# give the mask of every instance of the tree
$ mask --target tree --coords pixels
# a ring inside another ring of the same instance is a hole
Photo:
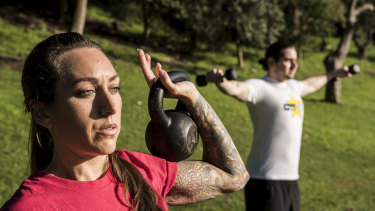
[[[278,6],[275,1],[271,0],[270,1],[256,0],[238,0],[236,1],[226,1],[223,5],[221,15],[225,29],[230,33],[232,40],[236,45],[237,51],[238,64],[240,68],[244,68],[242,47],[245,45],[251,45],[254,47],[259,47],[263,48],[273,42],[277,40],[278,35],[280,34],[284,27],[283,13]]]
[[[143,39],[143,43],[146,44],[148,40],[150,33],[150,27],[151,21],[152,15],[151,17],[152,11],[152,0],[142,0],[142,6],[143,18],[144,26]]]
[[[342,20],[344,16],[341,16],[345,11],[342,4],[340,0],[311,0],[307,1],[291,0],[280,0],[279,4],[283,11],[285,15],[284,16],[286,27],[283,33],[283,37],[292,42],[296,43],[298,49],[301,49],[301,46],[306,43],[306,39],[312,36],[321,37],[322,41],[322,48],[324,49],[325,38],[333,34],[334,32],[334,23]]]
[[[366,58],[367,54],[367,48],[370,44],[375,31],[375,22],[374,24],[375,13],[371,11],[367,11],[358,16],[358,23],[356,28],[355,31],[353,39],[354,43],[358,50],[358,56],[361,58]]]
[[[81,34],[83,34],[85,23],[86,16],[87,0],[77,0],[73,20],[72,29],[71,27],[71,32],[77,32]]]
[[[263,48],[277,40],[280,33],[284,26],[283,15],[275,0],[261,1],[263,0],[208,0],[204,1],[198,0],[192,0],[188,1],[180,0],[153,0],[154,10],[158,11],[164,21],[178,34],[170,40],[175,41],[174,46],[178,47],[180,52],[188,53],[194,50],[198,42],[202,42],[213,48],[218,48],[218,46],[225,46],[226,43],[231,42],[235,43],[237,51],[238,64],[241,69],[244,65],[243,58],[242,47],[246,45]]]
[[[170,34],[176,34],[176,36],[170,36],[168,41],[180,54],[190,54],[195,50],[198,42],[209,43],[219,40],[221,35],[223,35],[222,30],[222,24],[218,25],[218,19],[220,15],[219,13],[223,0],[208,0],[204,1],[198,0],[192,0],[188,1],[182,0],[153,0],[152,10],[156,11],[166,25],[167,26],[160,26],[166,28],[162,29]]]
[[[374,6],[370,3],[364,3],[358,7],[357,6],[358,0],[352,0],[347,8],[346,24],[338,46],[337,47],[336,51],[326,56],[324,60],[325,67],[327,72],[335,70],[342,67],[343,62],[348,53],[350,45],[355,29],[358,19],[357,19],[360,14],[367,10],[373,10]],[[341,82],[340,78],[338,78],[329,82],[328,82],[325,95],[325,101],[334,103],[339,104],[341,103]]]

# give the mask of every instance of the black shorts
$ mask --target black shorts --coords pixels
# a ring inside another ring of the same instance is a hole
[[[286,181],[268,180],[254,179],[250,179],[250,180],[245,187],[246,211],[300,211],[300,194],[298,185],[297,181]]]

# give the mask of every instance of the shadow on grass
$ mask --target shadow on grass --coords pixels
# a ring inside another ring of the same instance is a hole
[[[357,52],[349,52],[348,55],[348,57],[350,57],[362,60],[363,58],[363,60],[366,59],[366,58],[362,56]],[[370,60],[371,58],[373,62],[375,60],[374,56],[371,56],[367,58]]]
[[[6,57],[0,56],[0,67],[5,68],[11,70],[18,71],[22,71],[24,63],[24,60],[20,59],[13,58],[9,57]]]
[[[142,34],[121,30],[118,26],[116,22],[106,23],[100,21],[87,19],[85,26],[85,34],[94,35],[109,40],[114,43],[121,45],[134,46],[134,49],[141,48],[153,52],[163,53],[171,58],[170,62],[163,61],[163,64],[168,65],[174,70],[181,70],[195,75],[199,72],[208,71],[193,64],[203,61],[209,63],[213,63],[217,65],[228,65],[225,60],[221,61],[218,58],[200,55],[194,55],[194,52],[190,53],[181,53],[176,46],[173,46],[173,41],[166,35],[159,35],[151,34],[146,44],[144,44]],[[0,15],[3,20],[8,23],[21,26],[26,29],[38,29],[40,23],[46,22],[47,30],[53,34],[69,31],[72,21],[70,16],[63,19],[59,19],[56,13],[38,8],[23,5],[21,6],[3,5],[0,11]],[[124,52],[117,52],[116,49],[103,49],[107,56],[113,59],[125,60],[138,65],[139,63],[138,57],[134,53]],[[22,70],[23,61],[12,60],[12,58],[0,58],[2,64],[13,67],[11,69]],[[243,53],[246,59],[257,60],[258,55],[247,51]],[[236,56],[236,49],[220,48],[228,53],[228,57]],[[201,52],[212,52],[212,49],[203,50],[198,46],[195,48]],[[192,64],[184,65],[184,60]]]
[[[302,100],[305,102],[316,103],[321,103],[329,105],[336,105],[340,106],[342,104],[338,104],[331,102],[325,101],[325,100],[324,98],[320,99],[312,98],[307,98]]]

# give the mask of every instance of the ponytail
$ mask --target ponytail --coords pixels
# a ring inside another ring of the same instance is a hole
[[[74,49],[86,47],[101,50],[100,46],[91,40],[78,33],[71,32],[54,35],[43,41],[36,46],[34,48],[26,59],[22,74],[22,85],[24,96],[24,103],[26,108],[26,112],[30,112],[33,108],[32,101],[35,100],[42,103],[49,103],[54,101],[54,95],[55,85],[58,80],[60,75],[64,74],[61,55]],[[152,188],[146,181],[137,169],[133,165],[117,156],[115,153],[109,155],[109,161],[111,165],[114,176],[118,182],[123,183],[125,198],[129,206],[134,210],[161,210],[157,205],[157,196]],[[30,126],[29,139],[30,168],[32,173],[36,170],[42,170],[46,168],[52,160],[54,148],[54,144],[53,139],[48,129],[38,125],[32,117]],[[126,193],[130,194],[132,201],[128,200]]]
[[[31,173],[32,173],[36,170],[42,170],[47,167],[47,166],[50,162],[52,160],[53,152],[53,141],[51,136],[48,130],[47,129],[42,127],[35,122],[32,117],[32,119],[30,124],[29,141],[30,166]]]
[[[145,210],[150,211],[157,211],[161,210],[157,205],[157,196],[152,188],[144,179],[140,172],[131,164],[123,159],[122,159],[115,153],[109,154],[109,161],[111,165],[113,174],[119,182],[123,183],[124,190],[127,190],[132,198],[132,203],[131,203],[124,192],[126,201],[131,208],[132,209],[137,211],[141,211]]]

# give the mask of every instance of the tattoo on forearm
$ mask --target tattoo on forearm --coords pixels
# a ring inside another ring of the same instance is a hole
[[[220,168],[228,173],[233,174],[239,174],[242,172],[247,171],[243,167],[240,156],[230,136],[222,123],[216,113],[205,100],[201,97],[198,102],[194,105],[188,108],[199,129],[203,141],[204,151],[204,160]]]
[[[249,177],[239,154],[229,134],[215,112],[205,100],[201,97],[196,104],[188,107],[189,111],[197,125],[201,135],[204,149],[203,157],[203,161],[185,161],[179,163],[179,172],[174,185],[169,195],[168,202],[172,204],[180,204],[181,200],[185,200],[181,203],[193,203],[223,195],[226,192],[243,187]]]

